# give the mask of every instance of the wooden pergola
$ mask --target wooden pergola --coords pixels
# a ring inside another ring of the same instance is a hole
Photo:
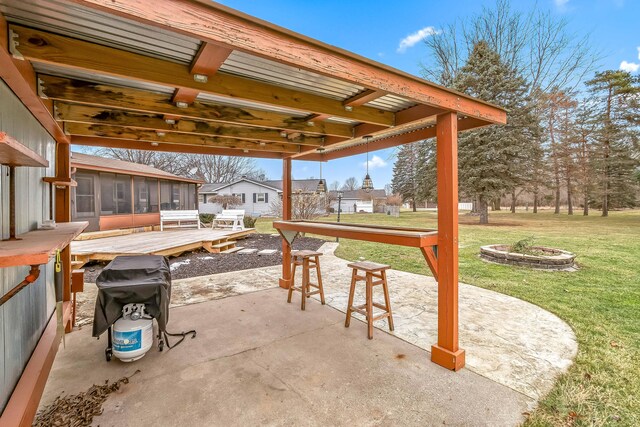
[[[437,137],[438,216],[437,259],[432,252],[430,265],[438,277],[438,338],[432,349],[432,361],[453,370],[464,367],[464,351],[458,347],[458,225],[457,132],[506,122],[506,113],[502,109],[403,72],[205,0],[0,0],[0,76],[57,141],[56,179],[70,180],[70,144],[120,148],[282,159],[283,169],[283,220],[291,219],[291,160],[325,161]],[[70,221],[70,190],[56,191],[56,221]],[[280,286],[289,287],[289,246],[283,241],[283,271]],[[67,250],[64,257],[69,275],[70,256]]]

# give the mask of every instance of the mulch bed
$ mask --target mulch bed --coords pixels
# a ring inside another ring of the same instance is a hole
[[[250,254],[240,254],[236,253],[226,254],[213,254],[203,250],[185,253],[180,256],[170,259],[170,264],[174,266],[172,270],[172,279],[181,279],[227,272],[279,265],[282,261],[281,249],[282,245],[281,237],[268,234],[251,234],[246,239],[238,240],[236,245],[246,248],[254,248],[259,250],[276,248],[277,252],[271,255],[258,255],[257,252]],[[293,244],[293,250],[318,250],[325,241],[320,239],[305,237],[298,237]],[[85,266],[85,282],[94,283],[106,263],[93,263]]]

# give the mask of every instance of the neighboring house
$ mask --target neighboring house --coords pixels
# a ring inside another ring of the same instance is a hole
[[[198,208],[198,187],[202,181],[181,177],[146,165],[73,152],[71,160],[72,173],[77,185],[72,191],[71,207],[73,220],[89,221],[89,227],[84,231],[93,231],[156,225],[160,224],[160,210],[194,210]]]
[[[272,202],[279,199],[282,194],[282,180],[276,180],[258,181],[244,177],[230,183],[224,183],[204,184],[200,189],[199,209],[201,213],[217,214],[221,212],[223,208],[220,204],[210,202],[210,197],[217,195],[235,195],[243,202],[239,205],[235,205],[233,209],[243,209],[247,215],[256,217],[261,216],[267,216],[272,214]],[[310,192],[315,192],[319,179],[305,179],[301,180],[292,180],[292,193],[301,192],[305,193]]]
[[[386,192],[382,189],[375,189],[368,193],[367,193],[362,190],[354,190],[342,191],[343,195],[340,204],[341,213],[348,214],[360,212],[373,213],[377,205],[385,204],[386,198]],[[338,213],[338,202],[337,193],[332,191],[331,193],[332,203],[330,207],[334,212]]]
[[[255,217],[273,215],[271,203],[282,196],[282,180],[276,180],[258,181],[243,177],[231,183],[205,184],[201,187],[199,209],[201,213],[216,214],[222,212],[222,206],[209,200],[214,195],[235,195],[243,202],[239,205],[234,206],[235,209],[244,209],[247,214]],[[365,212],[373,212],[374,201],[383,201],[387,198],[384,190],[378,189],[368,193],[358,190],[344,191],[341,205],[342,213]],[[319,179],[303,179],[301,180],[292,180],[292,193],[315,193]],[[336,213],[338,208],[336,192],[330,192],[330,196],[333,200],[331,207]]]

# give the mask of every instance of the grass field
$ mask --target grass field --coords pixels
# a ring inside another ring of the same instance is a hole
[[[575,363],[566,375],[559,379],[551,393],[542,400],[538,409],[529,416],[526,425],[601,425],[640,426],[640,211],[612,212],[607,219],[596,214],[590,217],[559,215],[544,211],[538,214],[524,213],[492,212],[489,226],[476,225],[478,217],[460,216],[460,281],[514,296],[541,306],[565,320],[575,331],[580,346]],[[549,272],[491,264],[481,261],[478,256],[480,245],[500,243],[512,243],[533,236],[536,244],[564,249],[578,254],[579,272]],[[360,257],[389,264],[396,269],[430,275],[420,252],[416,249],[342,239],[337,255],[349,260],[356,260]],[[403,212],[399,218],[376,214],[343,216],[343,222],[401,225],[430,228],[436,228],[436,215],[432,212]],[[272,232],[270,221],[260,220],[257,226],[259,231]],[[336,221],[334,216],[322,220]]]

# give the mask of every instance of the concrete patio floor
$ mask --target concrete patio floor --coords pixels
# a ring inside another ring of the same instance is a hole
[[[276,287],[281,268],[277,266],[174,281],[172,291],[172,309],[170,329],[198,327],[199,337],[166,354],[159,354],[154,350],[142,360],[132,365],[103,362],[104,341],[90,339],[90,326],[67,336],[67,348],[58,355],[42,404],[51,401],[62,389],[73,394],[108,378],[113,380],[140,367],[144,371],[132,384],[147,380],[145,375],[171,382],[195,374],[194,369],[202,369],[202,382],[193,385],[208,391],[203,397],[194,395],[189,407],[197,413],[199,406],[210,407],[217,385],[204,385],[224,365],[233,372],[240,369],[242,373],[222,375],[229,392],[215,398],[234,405],[243,400],[244,374],[266,379],[263,368],[275,373],[292,395],[285,406],[302,404],[295,399],[303,398],[309,408],[307,424],[327,422],[319,408],[336,417],[335,423],[349,423],[350,418],[336,412],[362,410],[374,418],[365,418],[372,424],[426,424],[448,422],[461,425],[513,425],[551,388],[558,376],[570,366],[577,351],[575,337],[569,326],[557,317],[536,306],[514,298],[460,283],[460,343],[467,353],[466,370],[451,373],[429,362],[429,348],[436,341],[437,315],[437,283],[430,277],[392,270],[388,275],[396,331],[390,334],[384,321],[377,322],[373,341],[367,340],[364,323],[355,321],[348,330],[343,325],[350,274],[346,261],[334,256],[335,243],[326,243],[321,249],[325,254],[321,260],[327,304],[335,310],[314,301],[308,304],[306,313],[299,310],[299,293],[291,304],[286,304],[286,292]],[[226,407],[216,409],[229,423],[266,422],[273,424],[297,424],[299,419],[271,401],[271,394],[263,414],[239,414]],[[392,409],[399,404],[397,399],[407,403],[419,398],[425,406],[411,407],[416,418],[400,418]],[[87,285],[81,300],[81,313],[92,314],[96,285]],[[334,409],[312,402],[333,398],[336,387],[346,395],[335,395]],[[389,386],[395,392],[390,404],[380,406],[378,397],[385,396]],[[112,396],[107,404],[117,414],[123,401]],[[77,379],[77,369],[96,370],[91,378]],[[263,384],[249,389],[249,401],[268,387]],[[247,362],[251,369],[223,360],[229,357]],[[471,393],[474,386],[464,389],[467,381],[487,388]],[[320,394],[311,399],[307,390],[317,386]],[[145,422],[156,419],[145,409],[142,418]],[[161,401],[162,389],[148,392]],[[161,370],[152,366],[154,361],[162,360]],[[173,360],[172,352],[183,354],[179,360]],[[452,390],[438,389],[439,385],[448,384]],[[431,394],[449,399],[445,404]],[[362,288],[355,299],[364,297]],[[161,373],[166,368],[174,374]],[[478,405],[468,403],[476,398]],[[234,385],[231,377],[240,381]],[[377,382],[386,377],[387,383]]]
[[[364,322],[354,322],[347,330],[342,312],[311,302],[305,312],[283,301],[284,292],[280,289],[268,289],[243,295],[175,308],[171,313],[170,329],[174,331],[196,328],[199,336],[161,354],[154,348],[141,360],[128,365],[117,360],[104,362],[103,352],[106,341],[91,339],[89,327],[70,334],[57,357],[41,403],[48,404],[60,393],[73,394],[86,390],[92,384],[98,384],[140,371],[130,382],[106,401],[103,414],[93,420],[96,426],[177,425],[202,426],[225,425],[471,425],[510,426],[518,424],[533,403],[533,399],[467,369],[454,373],[429,362],[428,352],[389,334],[377,332],[373,340],[367,340]]]

